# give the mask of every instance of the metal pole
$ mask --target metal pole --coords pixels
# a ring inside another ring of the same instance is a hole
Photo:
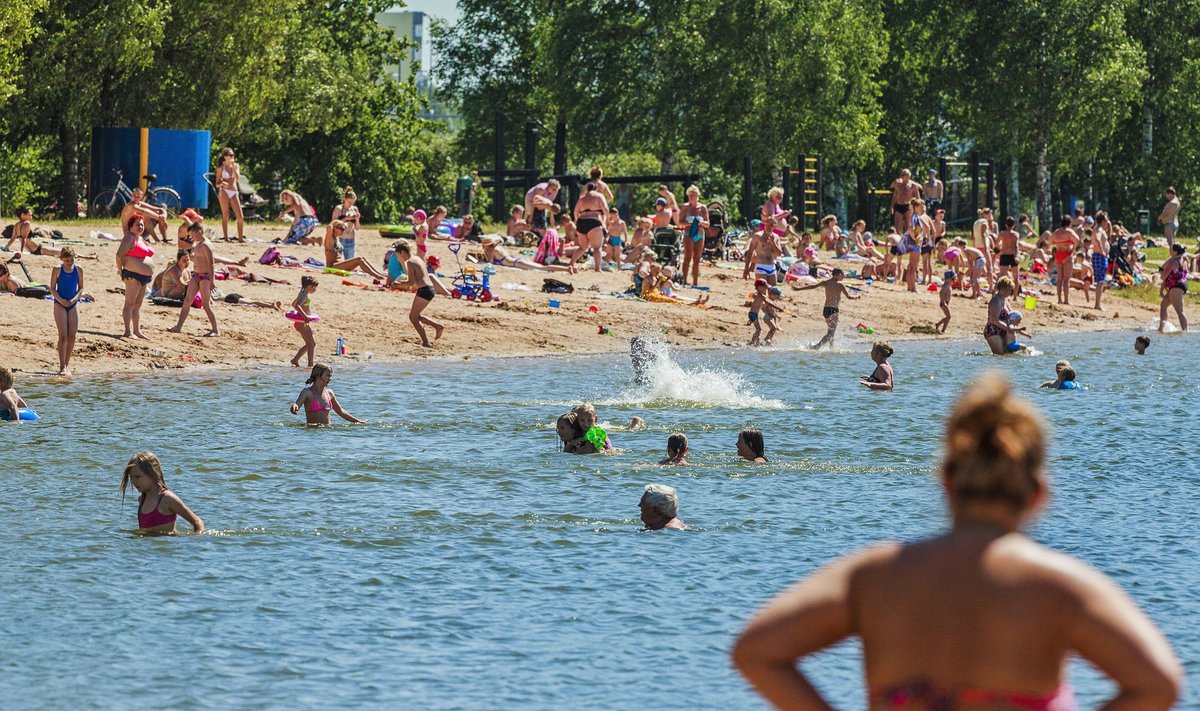
[[[782,204],[785,210],[789,204],[789,198],[792,193],[791,186],[792,182],[791,173],[791,168],[785,164],[782,169],[783,171],[782,185],[783,195]]]
[[[505,194],[504,190],[505,178],[505,151],[504,147],[505,135],[505,115],[501,112],[496,112],[495,118],[494,157],[495,183],[493,193],[493,219],[501,223],[505,221]]]
[[[567,124],[560,120],[556,125],[554,168],[554,175],[564,175],[567,171]]]
[[[808,199],[808,155],[801,153],[798,158],[800,176],[798,188],[796,193],[794,214],[798,217],[798,228],[802,233],[807,227],[807,219],[806,210]]]
[[[534,170],[536,165],[536,151],[538,139],[538,127],[536,123],[532,121],[526,121],[525,128],[524,168],[530,171]],[[536,182],[537,176],[531,172],[525,176],[525,187],[526,191],[532,188]]]

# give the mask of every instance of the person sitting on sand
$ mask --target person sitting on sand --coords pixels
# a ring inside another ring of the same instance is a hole
[[[283,190],[279,196],[279,202],[284,208],[279,215],[279,220],[289,220],[293,223],[283,241],[284,244],[315,244],[321,241],[321,236],[312,236],[318,224],[315,209],[311,207],[307,201],[296,192],[291,190]]]
[[[328,386],[333,374],[332,367],[322,363],[318,363],[313,366],[310,376],[306,381],[307,387],[303,389],[291,407],[293,416],[303,409],[307,424],[328,426],[330,422],[330,411],[335,412],[346,421],[353,423],[366,423],[342,409],[334,393]]]
[[[758,463],[764,463],[768,461],[765,455],[765,446],[762,432],[756,428],[750,427],[740,431],[736,445],[737,454],[742,460]]]
[[[179,249],[175,260],[169,263],[166,269],[156,275],[152,283],[150,293],[151,298],[159,297],[169,299],[182,301],[187,291],[191,278],[187,270],[191,264],[191,250]]]
[[[14,388],[14,376],[11,369],[0,366],[0,421],[6,421],[21,424],[19,410],[28,407],[27,403],[17,394]]]
[[[949,504],[949,529],[924,541],[876,543],[829,563],[760,608],[733,645],[733,663],[760,693],[779,708],[831,708],[807,675],[813,668],[806,659],[853,636],[860,640],[869,708],[876,711],[910,709],[1064,710],[1077,708],[1066,674],[1077,655],[1116,682],[1111,700],[1096,699],[1091,707],[1167,711],[1180,694],[1185,673],[1164,636],[1111,579],[1074,558],[1039,545],[1022,532],[1048,501],[1050,486],[1045,475],[1046,433],[1042,418],[1029,403],[1013,396],[1003,376],[985,375],[967,386],[946,423],[945,450],[937,481]],[[1137,581],[1136,561],[1127,576]]]
[[[219,271],[218,274],[224,273],[227,279],[234,280],[240,280],[250,283],[263,283],[271,285],[277,284],[290,285],[290,281],[276,279],[249,271],[237,266],[231,266],[223,270]]]
[[[688,441],[685,434],[678,432],[674,432],[668,436],[666,451],[666,456],[663,460],[659,461],[659,465],[686,465],[687,462],[685,458],[688,452]]]
[[[0,292],[15,293],[19,289],[24,287],[24,284],[13,276],[8,266],[8,262],[0,263]],[[20,261],[14,254],[14,258],[8,261]]]
[[[520,205],[514,205],[510,212],[510,218],[507,222],[506,227],[506,236],[515,240],[524,241],[527,233],[532,232],[532,227],[525,219],[524,207]]]
[[[130,200],[123,206],[119,216],[121,225],[127,225],[130,218],[136,215],[142,216],[146,221],[147,225],[146,234],[150,242],[160,242],[165,244],[169,241],[167,220],[168,214],[165,208],[153,205],[144,200],[144,194],[140,187],[134,187],[131,191]]]
[[[652,253],[653,237],[651,218],[645,217],[638,217],[635,221],[635,228],[629,242],[629,251],[624,258],[626,263],[637,264],[642,258],[645,253]]]
[[[330,252],[331,247],[327,244],[325,248],[326,266],[328,268],[350,271],[357,269],[380,281],[388,280],[388,275],[374,267],[365,257],[357,256],[342,260],[337,260],[337,251],[341,246],[342,241],[340,236],[348,225],[340,220],[333,220],[330,225],[334,252]]]
[[[691,300],[669,295],[663,291],[664,287],[669,290],[670,278],[664,274],[664,268],[650,260],[643,263],[648,265],[648,274],[642,276],[640,298],[646,301],[658,303],[669,303],[702,306],[707,302],[708,294],[703,295],[695,300]]]
[[[645,485],[644,491],[639,503],[640,517],[647,531],[667,529],[680,530],[688,530],[688,526],[677,517],[679,501],[676,490],[670,486],[658,484]]]
[[[59,249],[40,244],[33,238],[34,230],[31,223],[31,210],[27,207],[18,208],[17,221],[12,227],[12,234],[5,246],[6,251],[10,249],[13,242],[17,242],[17,256],[21,255],[23,251],[35,256],[59,257],[60,253]],[[96,254],[78,255],[75,258],[93,260],[98,259]]]
[[[894,385],[892,365],[887,360],[895,352],[888,342],[880,341],[872,345],[871,358],[877,364],[875,369],[870,376],[860,376],[860,383],[869,389],[888,391],[893,390]]]
[[[495,235],[490,235],[483,238],[481,242],[483,253],[484,261],[495,266],[550,272],[565,272],[574,274],[576,270],[573,262],[566,264],[543,265],[523,256],[512,257],[501,245],[502,238]]]

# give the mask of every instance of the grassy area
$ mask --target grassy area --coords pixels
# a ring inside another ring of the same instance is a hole
[[[1110,295],[1128,299],[1134,301],[1157,305],[1161,302],[1159,286],[1148,282],[1142,284],[1120,289],[1110,289],[1106,292],[1106,296]],[[1184,296],[1185,309],[1200,307],[1200,295],[1194,289]]]

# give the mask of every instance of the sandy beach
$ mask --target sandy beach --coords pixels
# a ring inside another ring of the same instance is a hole
[[[606,352],[627,350],[629,337],[648,332],[662,333],[674,346],[696,348],[744,345],[751,335],[744,304],[753,286],[741,278],[741,264],[702,267],[701,284],[711,287],[707,308],[614,297],[630,285],[629,271],[565,275],[498,267],[490,283],[498,300],[485,305],[438,296],[426,312],[448,326],[433,350],[422,347],[407,318],[413,294],[382,290],[366,274],[343,277],[300,268],[265,267],[256,262],[271,240],[285,235],[285,226],[247,226],[248,244],[215,242],[216,254],[231,259],[250,257],[251,270],[292,285],[217,281],[222,294],[237,293],[247,300],[289,303],[297,295],[302,274],[317,274],[321,284],[312,302],[323,320],[315,327],[319,360],[332,361],[337,338],[345,338],[347,357],[390,361],[441,358]],[[120,282],[113,264],[117,243],[89,237],[94,227],[60,227],[79,255],[96,254],[99,261],[79,260],[94,303],[81,305],[79,333],[71,370],[77,374],[179,368],[287,365],[301,342],[288,320],[274,309],[218,304],[221,337],[203,338],[209,326],[202,310],[193,310],[182,334],[169,333],[179,309],[145,304],[142,310],[142,329],[148,340],[122,339]],[[838,338],[841,347],[854,340],[979,337],[986,317],[986,300],[953,299],[953,318],[946,336],[931,335],[929,329],[941,316],[936,292],[907,293],[902,285],[847,279],[847,285],[861,288],[861,300],[843,301]],[[26,373],[57,373],[56,338],[51,302],[0,294],[0,363]],[[1145,327],[1158,312],[1151,304],[1106,296],[1106,311],[1098,312],[1085,305],[1082,293],[1074,294],[1080,305],[1056,306],[1052,287],[1047,285],[1036,309],[1025,314],[1034,345],[1040,337],[1056,332]],[[776,345],[788,347],[811,343],[824,333],[821,290],[798,292],[785,288],[785,313]],[[366,227],[359,231],[357,251],[379,269],[391,240]],[[25,265],[35,281],[47,283],[58,258],[24,254]],[[439,272],[447,286],[459,269],[445,242],[430,241],[430,249],[441,261]],[[546,294],[539,291],[546,276],[558,277],[576,287],[572,294]],[[287,245],[281,253],[302,259],[323,257],[320,246]],[[174,246],[156,245],[155,268],[159,272],[175,254]],[[873,328],[874,336],[851,332],[859,321]],[[467,254],[481,254],[477,244],[459,252],[465,266]],[[13,274],[25,282],[20,266],[13,264]],[[681,289],[682,296],[700,295],[700,291]]]

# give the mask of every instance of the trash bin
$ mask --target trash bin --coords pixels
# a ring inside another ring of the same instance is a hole
[[[457,179],[456,186],[456,201],[460,207],[459,217],[472,213],[471,196],[473,184],[473,179],[469,176],[463,176]]]
[[[1141,233],[1144,237],[1148,237],[1150,235],[1151,223],[1150,218],[1151,212],[1147,209],[1141,209],[1137,211],[1138,221]]]

